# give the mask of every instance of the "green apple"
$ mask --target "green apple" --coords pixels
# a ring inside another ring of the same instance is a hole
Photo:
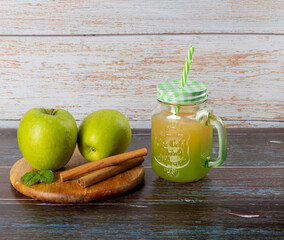
[[[39,170],[47,169],[52,170],[56,170],[65,166],[70,159],[75,149],[77,138],[77,126],[74,118],[68,111],[61,109],[50,109],[32,108],[23,117],[20,122],[17,133],[18,145],[23,156],[32,167]]]
[[[131,137],[131,130],[130,125],[127,119],[123,114],[118,111],[110,109],[103,109],[92,113],[85,118],[81,124],[79,128],[78,141],[78,146],[81,153],[87,160],[92,161],[98,160],[103,158],[122,153],[126,151],[130,143]]]

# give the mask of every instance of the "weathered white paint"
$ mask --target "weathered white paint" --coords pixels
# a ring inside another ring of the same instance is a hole
[[[238,120],[234,126],[264,126],[254,121],[261,121],[271,122],[267,126],[281,125],[284,119],[283,111],[284,107],[284,36],[210,35],[191,36],[186,34],[169,36],[122,36],[78,37],[0,37],[0,120],[9,121],[19,120],[27,110],[33,107],[58,107],[68,109],[79,122],[90,112],[103,108],[112,108],[123,112],[131,121],[136,122],[139,127],[148,126],[146,122],[150,121],[151,111],[155,106],[156,84],[166,80],[180,78],[188,45],[193,44],[196,48],[190,74],[191,78],[207,83],[209,87],[209,99],[215,113],[225,120],[233,121]]]
[[[224,123],[227,128],[284,128],[284,122],[277,121],[273,122],[269,121],[260,121],[262,120],[256,121],[243,121],[229,120],[225,120]],[[132,129],[151,128],[151,121],[149,120],[140,120],[136,121],[130,120],[129,122]],[[18,128],[20,121],[21,120],[12,121],[10,120],[6,121],[0,120],[0,129],[3,128]],[[82,121],[80,120],[81,121],[77,121],[77,126],[79,127]]]
[[[166,0],[152,1],[130,0],[111,0],[101,1],[79,0],[74,1],[62,0],[58,1],[50,0],[41,1],[35,0],[19,0],[15,1],[7,0],[0,0],[0,34],[9,35],[37,35],[41,34],[45,35],[80,34],[111,34],[168,33],[284,33],[284,5],[283,0],[271,0],[267,1],[263,0],[238,1],[232,0],[197,0],[178,1]]]

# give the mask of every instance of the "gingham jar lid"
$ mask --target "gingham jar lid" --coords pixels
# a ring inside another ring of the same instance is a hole
[[[203,83],[202,83],[192,80],[186,82],[184,87],[181,86],[181,84],[180,80],[171,80],[158,84],[157,87],[157,99],[161,101],[166,103],[177,104],[182,104],[199,103],[204,101],[208,99],[207,89],[207,85]]]

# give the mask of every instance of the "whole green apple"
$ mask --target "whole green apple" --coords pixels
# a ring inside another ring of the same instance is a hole
[[[78,146],[81,153],[87,160],[92,161],[98,160],[103,158],[122,153],[126,151],[130,143],[131,137],[131,130],[130,125],[127,119],[123,114],[118,111],[110,109],[103,109],[92,113],[85,118],[81,124],[79,128],[78,141]]]
[[[23,117],[20,122],[17,133],[18,145],[23,156],[32,167],[39,170],[47,169],[52,170],[56,170],[65,166],[70,159],[75,149],[77,138],[77,126],[74,118],[68,111],[61,109],[50,109],[32,108]]]

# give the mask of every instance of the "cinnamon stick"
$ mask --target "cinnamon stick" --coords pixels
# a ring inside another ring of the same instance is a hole
[[[105,168],[94,171],[78,179],[77,181],[81,187],[85,188],[95,183],[99,182],[116,175],[140,164],[144,161],[144,157],[139,157],[137,158],[131,159],[124,162],[118,165],[106,167]]]
[[[134,151],[124,153],[116,155],[102,159],[92,162],[87,163],[79,166],[72,169],[66,170],[60,173],[60,176],[61,182],[74,178],[93,171],[107,167],[119,164],[130,159],[141,157],[147,155],[147,150],[148,149],[144,148],[143,149],[139,149]]]

